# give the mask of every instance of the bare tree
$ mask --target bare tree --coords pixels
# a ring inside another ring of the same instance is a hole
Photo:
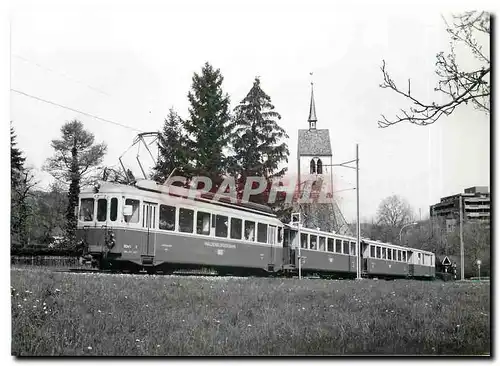
[[[36,179],[32,168],[26,166],[23,170],[18,172],[18,181],[11,191],[12,196],[11,203],[11,216],[13,231],[19,235],[19,240],[22,245],[26,245],[29,241],[29,219],[32,214],[32,212],[28,198],[33,195],[33,188],[39,183]]]
[[[408,122],[423,126],[434,123],[443,115],[447,116],[453,113],[458,106],[471,103],[475,108],[488,114],[490,110],[490,70],[489,47],[490,25],[490,14],[486,12],[479,12],[473,11],[453,16],[453,23],[450,25],[445,21],[451,40],[450,45],[450,53],[446,56],[443,51],[436,55],[436,73],[439,77],[438,86],[433,90],[443,93],[449,101],[441,104],[434,102],[424,102],[412,94],[410,78],[408,81],[408,87],[407,91],[398,87],[387,71],[385,59],[381,68],[384,80],[380,87],[390,89],[410,100],[413,105],[406,109],[401,109],[401,113],[396,115],[394,119],[390,120],[383,115],[378,122],[379,127],[384,128],[402,122]],[[465,71],[458,65],[455,49],[457,45],[462,45],[475,57],[477,67],[471,70]],[[488,44],[483,49],[480,38],[485,38]]]
[[[408,202],[404,199],[397,195],[393,195],[383,199],[378,208],[377,215],[377,224],[396,228],[400,228],[405,224],[411,222],[413,215],[412,210]]]

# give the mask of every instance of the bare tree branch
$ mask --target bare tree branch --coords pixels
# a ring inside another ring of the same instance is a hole
[[[380,87],[390,89],[409,100],[413,104],[407,109],[401,109],[401,114],[396,114],[394,119],[388,119],[385,115],[381,115],[382,119],[378,121],[379,127],[384,128],[402,122],[407,122],[422,126],[434,123],[443,115],[447,116],[453,113],[459,105],[472,103],[475,108],[489,114],[490,110],[490,84],[489,80],[490,70],[490,63],[489,56],[485,53],[476,36],[478,32],[487,35],[489,41],[490,29],[490,14],[485,12],[469,12],[453,17],[454,21],[452,26],[447,25],[447,31],[451,39],[450,53],[446,57],[443,51],[436,55],[436,73],[440,79],[437,86],[434,90],[443,93],[449,98],[448,102],[441,104],[434,102],[424,102],[411,93],[411,82],[408,78],[408,92],[403,92],[394,82],[386,68],[386,64],[384,59],[381,69],[384,80]],[[478,62],[482,64],[479,68],[471,71],[462,71],[457,63],[454,43],[460,43],[467,47]]]

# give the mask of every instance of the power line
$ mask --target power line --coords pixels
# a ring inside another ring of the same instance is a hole
[[[88,113],[63,105],[31,95],[18,90],[12,89],[13,88],[9,89],[13,92],[20,94],[33,99],[46,103],[65,109],[84,115],[109,123],[138,132],[145,132],[143,131],[135,128],[116,122],[102,118],[92,114]]]
[[[87,87],[88,88],[105,95],[110,96],[110,94],[98,88],[92,86],[72,77],[68,75],[63,72],[60,72],[47,67],[43,66],[38,63],[34,61],[32,61],[22,56],[14,54],[11,55],[23,61],[34,65],[44,70],[54,73],[56,73],[70,80],[80,84]]]

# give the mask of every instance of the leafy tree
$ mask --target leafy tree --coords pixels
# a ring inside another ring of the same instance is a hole
[[[231,158],[231,171],[237,175],[237,184],[239,191],[243,188],[248,177],[254,176],[265,177],[270,188],[272,179],[282,177],[285,173],[287,168],[279,168],[279,164],[288,161],[289,150],[287,144],[281,141],[288,136],[283,128],[276,122],[282,118],[272,105],[271,99],[261,88],[259,78],[256,78],[252,87],[246,96],[235,109],[235,117],[231,127],[233,131],[231,138],[232,146],[235,154]],[[264,194],[249,198],[261,203],[267,202],[268,189]]]
[[[159,157],[156,166],[152,169],[154,170],[153,179],[159,183],[163,183],[175,169],[175,175],[184,175],[188,161],[188,156],[186,148],[186,140],[181,130],[183,122],[177,113],[172,109],[170,109],[169,113],[166,119],[165,118],[163,129],[158,138]]]
[[[419,125],[426,125],[434,123],[442,116],[447,116],[454,112],[456,108],[463,104],[472,104],[475,108],[488,114],[490,110],[490,58],[489,54],[490,30],[490,13],[473,11],[453,17],[453,22],[451,26],[447,24],[447,31],[451,38],[449,55],[441,52],[436,55],[436,73],[439,78],[438,86],[433,90],[443,93],[448,100],[444,103],[426,102],[416,97],[412,94],[410,78],[408,82],[408,87],[407,91],[398,87],[387,71],[385,61],[381,68],[384,80],[380,87],[390,89],[409,100],[414,105],[407,109],[401,109],[401,115],[397,115],[391,121],[382,114],[382,120],[378,121],[379,127],[384,128],[402,122],[408,122]],[[466,70],[459,66],[455,50],[457,46],[465,48],[475,59],[477,67]]]
[[[88,184],[90,179],[95,178],[91,175],[97,171],[97,166],[101,163],[106,152],[107,148],[105,143],[94,143],[95,138],[93,134],[85,130],[81,121],[74,120],[64,124],[61,129],[62,138],[53,140],[51,145],[55,151],[54,157],[48,158],[44,169],[46,170],[59,181],[69,185],[68,198],[68,204],[66,212],[66,238],[70,244],[74,244],[77,219],[75,212],[78,202],[78,198],[81,186]]]
[[[224,150],[228,145],[230,129],[229,122],[230,118],[229,111],[229,96],[223,92],[222,87],[223,78],[219,69],[214,69],[208,62],[203,66],[201,74],[195,73],[192,79],[192,87],[188,95],[190,104],[189,113],[190,117],[183,124],[184,129],[188,135],[186,141],[187,153],[190,163],[186,170],[186,174],[191,176],[198,175],[206,176],[212,179],[214,188],[220,184],[222,175],[227,171],[227,160]]]
[[[20,149],[16,147],[17,143],[14,129],[11,125],[10,131],[11,147],[11,188],[19,184],[21,179],[21,175],[23,170],[25,159],[22,155],[22,153]]]

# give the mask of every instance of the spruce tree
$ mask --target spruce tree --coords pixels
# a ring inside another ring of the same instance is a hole
[[[288,161],[289,149],[283,139],[288,137],[285,131],[277,122],[281,117],[272,104],[271,99],[261,88],[259,78],[256,78],[252,87],[247,95],[234,110],[235,116],[232,126],[233,131],[231,140],[233,149],[235,154],[232,158],[231,172],[237,176],[238,187],[239,191],[244,187],[247,177],[256,176],[265,177],[268,182],[268,189],[273,178],[283,177],[287,168],[279,168],[279,164]],[[253,202],[267,203],[267,192],[260,195],[249,197]]]
[[[229,124],[230,119],[229,110],[229,96],[223,92],[222,87],[223,77],[219,69],[214,69],[208,62],[203,66],[201,74],[195,73],[192,79],[192,87],[188,95],[190,105],[189,112],[190,118],[184,122],[184,128],[188,135],[186,142],[187,151],[190,163],[186,173],[191,176],[202,175],[212,179],[213,187],[217,187],[222,179],[222,175],[226,173],[228,160],[223,150],[228,147],[230,129]]]
[[[13,127],[11,126],[10,132],[11,144],[11,189],[20,183],[20,175],[24,168],[25,157],[22,156],[22,152],[15,146],[17,145],[15,132]]]
[[[159,157],[156,165],[154,168],[153,179],[162,185],[175,168],[174,175],[184,175],[188,159],[186,145],[186,140],[182,133],[181,128],[183,122],[177,113],[172,109],[170,109],[169,113],[166,119],[165,118],[163,129],[158,138]]]

